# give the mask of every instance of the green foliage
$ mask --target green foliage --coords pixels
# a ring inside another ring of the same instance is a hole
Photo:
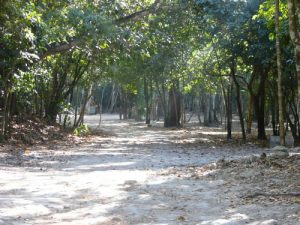
[[[14,0],[2,2],[0,12],[0,70],[1,78],[0,87],[2,92],[1,101],[10,94],[15,96],[19,111],[37,113],[46,117],[53,113],[52,120],[56,120],[56,115],[63,112],[69,101],[74,102],[74,90],[87,89],[93,85],[100,86],[102,81],[115,82],[120,90],[124,91],[134,99],[140,113],[144,112],[143,91],[144,77],[148,82],[148,89],[162,96],[176,83],[183,94],[193,94],[197,92],[214,93],[220,92],[221,86],[225,87],[230,84],[230,69],[232,56],[236,59],[236,72],[243,92],[251,80],[254,66],[259,65],[264,68],[274,69],[275,46],[274,39],[274,2],[270,0],[264,1],[261,5],[259,0],[246,1],[242,0],[184,0],[162,1],[161,7],[146,13],[152,7],[154,0],[107,1],[72,0],[68,1],[27,1]],[[287,11],[286,1],[282,1],[280,34],[283,51],[284,72],[294,74],[292,48],[288,34]],[[258,87],[258,78],[252,83]],[[125,22],[120,23],[120,18],[125,18]],[[134,18],[126,20],[130,14]],[[292,83],[288,79],[285,83]]]
[[[79,136],[81,137],[90,135],[91,133],[91,131],[89,127],[85,124],[81,124],[80,126],[74,129],[74,132],[73,130],[74,135]]]

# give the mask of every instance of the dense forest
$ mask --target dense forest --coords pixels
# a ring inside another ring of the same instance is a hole
[[[146,124],[163,116],[165,126],[181,126],[188,120],[187,113],[196,113],[200,122],[207,126],[226,122],[227,138],[231,139],[232,115],[238,113],[242,136],[245,141],[247,133],[251,133],[253,120],[257,122],[257,139],[266,139],[265,126],[272,126],[273,135],[279,135],[279,126],[282,136],[289,128],[295,140],[300,137],[299,115],[299,98],[298,85],[300,74],[299,2],[295,0],[283,1],[258,1],[185,0],[167,1],[162,0],[126,1],[34,1],[2,0],[0,16],[1,26],[0,47],[1,67],[1,139],[9,139],[12,122],[21,120],[30,116],[45,118],[49,123],[56,122],[58,114],[66,127],[69,113],[75,114],[74,128],[82,123],[87,104],[93,104],[95,112],[119,112],[124,119],[128,118],[145,119]]]

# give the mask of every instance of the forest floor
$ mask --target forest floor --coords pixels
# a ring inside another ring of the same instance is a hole
[[[224,130],[220,128],[207,128],[195,126],[179,129],[165,129],[158,123],[149,128],[142,123],[130,121],[119,121],[116,116],[105,115],[97,134],[84,138],[70,138],[63,141],[49,141],[28,147],[21,154],[15,148],[8,151],[6,146],[0,147],[0,224],[6,225],[15,224],[85,224],[121,225],[144,224],[198,224],[203,225],[236,224],[267,225],[300,224],[300,148],[291,148],[289,157],[274,159],[269,158],[270,150],[259,146],[255,143],[242,144],[238,142],[227,142],[224,137]],[[88,116],[86,122],[95,128],[98,123],[98,116]],[[268,154],[266,158],[259,156],[264,152]]]

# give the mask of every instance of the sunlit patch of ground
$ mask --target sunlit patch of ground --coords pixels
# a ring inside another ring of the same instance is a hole
[[[251,144],[228,143],[223,137],[223,130],[219,128],[190,127],[179,129],[169,129],[163,128],[161,123],[148,127],[143,124],[132,121],[119,121],[117,115],[104,115],[100,127],[97,131],[100,136],[91,136],[84,139],[52,142],[48,145],[33,146],[22,157],[10,152],[1,151],[0,156],[0,224],[110,224],[198,224],[202,225],[237,224],[295,224],[299,223],[294,203],[290,202],[283,204],[271,204],[267,202],[247,202],[238,194],[245,194],[249,183],[241,183],[238,178],[239,170],[247,175],[246,168],[236,166],[237,171],[230,167],[224,169],[224,175],[221,168],[208,166],[222,158],[230,160],[255,154],[259,156],[265,150]],[[87,117],[85,121],[95,129],[98,125],[99,115]],[[251,183],[249,189],[256,185]]]

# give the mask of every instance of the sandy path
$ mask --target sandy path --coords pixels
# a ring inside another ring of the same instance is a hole
[[[224,191],[225,182],[221,180],[211,180],[191,179],[174,174],[163,172],[175,167],[184,170],[192,166],[200,166],[224,157],[238,157],[261,152],[260,149],[234,149],[193,147],[186,149],[177,144],[184,132],[179,130],[165,130],[157,128],[148,128],[141,124],[130,122],[121,122],[112,117],[106,117],[102,125],[102,129],[115,135],[104,138],[97,138],[93,142],[75,146],[51,146],[47,149],[38,147],[25,157],[21,166],[10,164],[11,156],[2,153],[0,160],[0,224],[6,225],[13,224],[156,224],[273,224],[289,224],[287,217],[290,206],[274,207],[259,205],[235,206]],[[87,123],[96,124],[97,117],[91,117],[87,118]]]

